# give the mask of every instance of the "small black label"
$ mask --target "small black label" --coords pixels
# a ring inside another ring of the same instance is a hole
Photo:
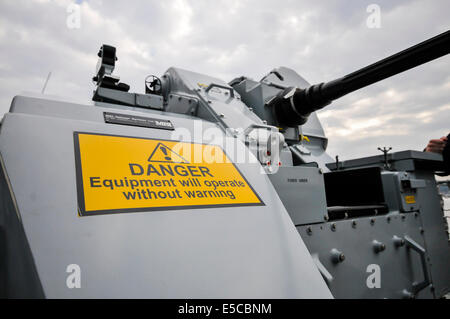
[[[104,118],[106,123],[126,125],[144,127],[162,129],[170,130],[174,130],[173,124],[168,120],[158,119],[131,115],[123,114],[116,113],[104,112]]]
[[[308,181],[308,179],[306,178],[289,178],[288,177],[287,182],[294,183],[307,183]]]

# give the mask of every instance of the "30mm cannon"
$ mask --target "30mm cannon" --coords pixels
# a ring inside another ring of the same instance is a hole
[[[269,106],[273,108],[275,115],[279,124],[289,126],[302,125],[307,121],[310,114],[315,111],[321,109],[331,103],[332,101],[352,92],[420,65],[438,58],[450,53],[450,30],[434,37],[372,64],[342,77],[328,82],[313,85],[305,89],[290,87],[279,93],[275,98],[270,101]]]

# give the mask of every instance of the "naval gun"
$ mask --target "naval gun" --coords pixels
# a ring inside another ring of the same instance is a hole
[[[441,34],[416,45],[356,71],[335,80],[310,86],[306,88],[302,88],[288,87],[274,97],[268,104],[274,110],[276,122],[282,125],[292,126],[305,124],[310,114],[330,104],[332,101],[352,92],[435,59],[450,53],[450,40],[449,31]]]
[[[135,93],[113,73],[117,59],[115,47],[104,45],[99,50],[92,100],[82,102],[44,95],[22,94],[13,99],[10,110],[3,118],[0,134],[0,204],[0,252],[0,295],[8,297],[93,298],[440,298],[450,291],[450,253],[447,229],[433,174],[443,170],[442,155],[415,151],[401,151],[344,161],[335,161],[326,152],[328,141],[316,111],[343,95],[449,53],[450,33],[445,33],[337,80],[312,86],[291,68],[279,67],[258,81],[242,76],[227,82],[207,75],[172,67],[161,76],[147,75],[144,93]]]

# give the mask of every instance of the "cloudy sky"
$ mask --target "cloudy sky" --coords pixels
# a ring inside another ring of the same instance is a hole
[[[131,91],[144,92],[143,80],[147,74],[161,75],[171,65],[211,75],[228,81],[238,76],[245,75],[258,80],[274,67],[286,66],[294,69],[312,84],[334,79],[410,46],[450,29],[450,0],[425,1],[390,1],[384,0],[356,1],[322,1],[202,0],[130,1],[0,0],[0,115],[8,111],[11,99],[22,91],[41,92],[48,73],[53,72],[45,93],[89,101],[94,87],[91,81],[97,60],[96,53],[102,43],[117,46],[119,59],[115,74],[131,86]],[[438,138],[450,132],[450,55],[344,97],[318,114],[329,138],[329,152],[333,157],[337,154],[343,159],[375,154],[378,146],[392,146],[395,151],[407,149],[422,149],[430,138]],[[380,7],[380,28],[369,28],[367,7],[374,3]],[[80,6],[80,28],[68,28],[67,20],[74,22],[70,11],[74,2]]]

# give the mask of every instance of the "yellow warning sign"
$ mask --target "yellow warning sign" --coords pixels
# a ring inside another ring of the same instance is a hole
[[[413,195],[408,195],[410,196],[405,196],[405,202],[408,204],[412,204],[416,203],[415,198],[415,196]]]
[[[74,132],[77,176],[79,215],[84,216],[100,214],[175,209],[235,206],[265,205],[244,177],[219,146],[184,142],[90,133]]]

